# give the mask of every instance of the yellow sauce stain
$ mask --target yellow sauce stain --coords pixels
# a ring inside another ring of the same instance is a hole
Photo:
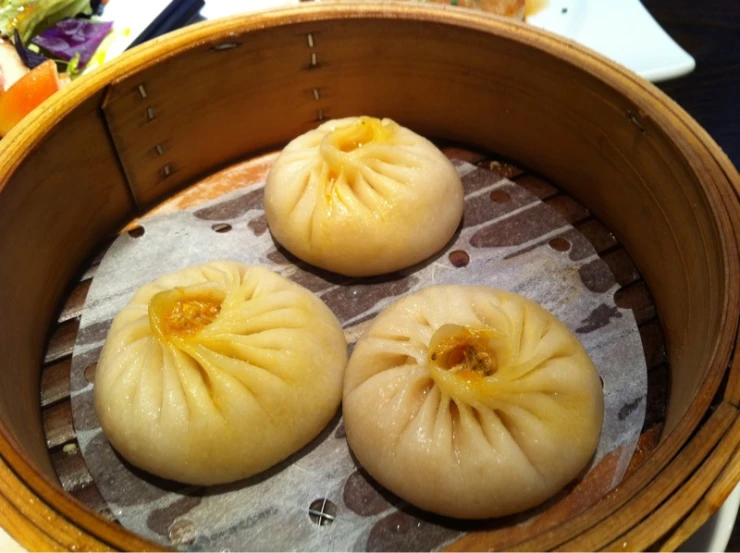
[[[160,339],[187,339],[193,337],[216,320],[220,313],[223,297],[216,292],[211,293],[202,290],[196,291],[178,287],[154,294],[148,306],[150,324],[153,331]]]
[[[525,18],[532,16],[538,13],[548,6],[550,0],[526,0],[525,7]]]
[[[370,144],[376,144],[390,141],[395,134],[397,126],[392,123],[384,124],[382,120],[374,117],[363,116],[358,118],[350,124],[334,129],[325,136],[322,142],[321,151],[328,146],[325,159],[328,166],[326,173],[322,177],[324,194],[327,200],[341,193],[340,187],[335,185],[343,174],[350,189],[353,185],[356,162],[362,159],[361,149]],[[335,149],[342,153],[337,154]]]
[[[363,146],[363,143],[358,140],[347,140],[340,144],[339,147],[340,150],[346,153],[353,151]]]
[[[171,309],[162,319],[163,323],[163,332],[168,335],[184,334],[189,335],[193,335],[212,323],[221,311],[221,303],[211,299],[189,299],[176,301],[172,304]]]
[[[466,380],[479,380],[484,377],[493,375],[498,370],[496,353],[492,347],[492,341],[497,338],[497,334],[488,329],[476,329],[455,325],[444,325],[435,334],[430,345],[430,362],[443,369],[451,372]]]
[[[387,141],[392,131],[388,127],[384,125],[380,119],[372,117],[360,117],[357,121],[350,125],[336,129],[327,136],[328,142],[344,153],[349,153],[359,149],[368,144]]]
[[[472,381],[477,381],[482,379],[485,375],[473,370],[462,370],[458,373],[458,377],[459,377],[465,380]]]

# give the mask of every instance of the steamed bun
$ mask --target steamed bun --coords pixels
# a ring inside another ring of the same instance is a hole
[[[460,179],[453,165],[431,142],[389,119],[352,117],[327,122],[291,141],[275,161],[268,176],[264,199],[267,221],[275,239],[297,257],[313,265],[348,276],[367,276],[387,273],[414,265],[442,249],[456,231],[463,213],[463,191]]]
[[[406,297],[384,310],[356,345],[345,374],[343,409],[347,439],[358,460],[379,483],[409,502],[425,510],[457,518],[481,519],[515,513],[538,505],[555,494],[585,468],[598,445],[603,418],[603,397],[599,375],[581,344],[560,321],[537,304],[518,295],[487,287],[450,285],[430,287]]]
[[[143,286],[114,320],[101,354],[95,377],[95,406],[102,428],[115,449],[131,463],[157,476],[190,484],[217,484],[244,478],[269,468],[310,442],[336,414],[341,398],[343,374],[347,359],[347,344],[337,319],[321,300],[305,289],[266,269],[222,261],[187,268]]]

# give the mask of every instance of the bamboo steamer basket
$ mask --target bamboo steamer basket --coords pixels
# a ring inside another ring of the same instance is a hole
[[[718,508],[740,478],[740,419],[740,358],[736,357],[740,285],[738,257],[740,177],[720,149],[686,113],[650,84],[588,50],[525,25],[468,12],[416,5],[324,4],[207,22],[151,42],[81,79],[46,102],[0,143],[0,367],[0,524],[27,549],[159,549],[153,544],[92,513],[62,490],[48,455],[39,407],[40,369],[45,339],[69,283],[99,241],[146,208],[193,181],[243,157],[276,148],[325,119],[365,113],[391,117],[425,135],[449,139],[502,154],[548,177],[584,204],[612,230],[633,259],[651,290],[666,338],[671,386],[664,430],[656,449],[629,478],[589,510],[516,546],[522,549],[674,549]],[[451,549],[490,549],[496,546],[483,530],[452,544]]]

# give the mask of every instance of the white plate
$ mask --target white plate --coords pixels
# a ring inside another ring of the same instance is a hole
[[[571,39],[596,51],[627,67],[642,76],[654,82],[681,76],[692,71],[696,61],[674,41],[653,18],[639,0],[549,0],[548,4],[539,12],[527,18],[528,23]]]
[[[730,539],[736,520],[740,503],[740,484],[734,490],[719,510],[692,536],[677,549],[681,552],[705,552],[725,551]]]

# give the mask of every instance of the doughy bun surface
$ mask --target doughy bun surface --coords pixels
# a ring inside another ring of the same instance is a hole
[[[346,371],[343,408],[347,439],[358,460],[378,482],[417,507],[450,517],[478,519],[507,515],[534,507],[554,495],[585,468],[597,448],[603,419],[604,404],[599,375],[583,347],[567,327],[539,305],[523,297],[489,287],[448,285],[430,287],[402,299],[384,310],[355,347]]]
[[[416,264],[442,249],[454,234],[461,220],[463,209],[463,188],[455,168],[445,155],[428,140],[388,119],[352,117],[327,122],[291,141],[284,149],[271,168],[265,189],[264,206],[269,227],[276,240],[300,259],[327,270],[350,276],[368,276],[388,273]]]
[[[268,270],[225,260],[187,268],[143,286],[113,321],[98,363],[95,381],[95,406],[102,428],[115,449],[131,463],[157,476],[190,484],[218,484],[254,475],[281,461],[311,441],[333,417],[340,403],[347,348],[341,326],[328,308],[311,292]]]

